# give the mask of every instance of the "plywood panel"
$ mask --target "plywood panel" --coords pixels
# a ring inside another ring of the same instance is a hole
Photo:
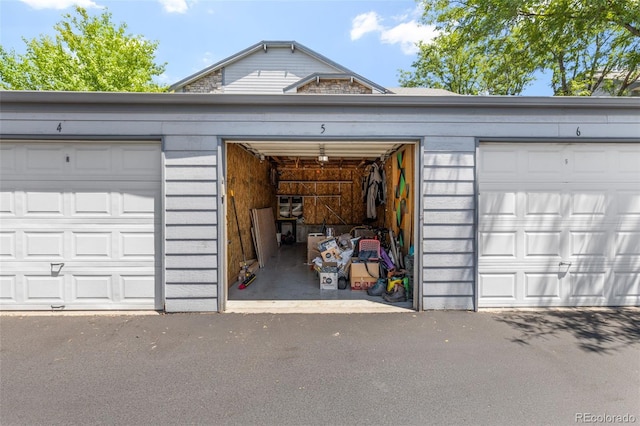
[[[226,148],[227,174],[227,238],[229,242],[227,246],[227,283],[229,287],[237,281],[238,273],[238,266],[243,259],[236,219],[230,197],[233,190],[242,241],[246,259],[256,259],[257,255],[251,235],[251,220],[250,211],[254,208],[272,207],[275,211],[277,207],[277,201],[275,188],[270,182],[270,174],[271,166],[268,161],[261,161],[237,144],[227,144]]]
[[[275,220],[272,207],[259,209],[252,209],[252,214],[254,219],[253,223],[256,237],[256,244],[259,246],[258,251],[258,260],[262,268],[269,262],[270,258],[276,254],[278,249],[276,234]]]
[[[361,224],[364,217],[364,208],[360,194],[362,168],[348,167],[296,168],[279,168],[280,180],[277,191],[278,195],[300,196],[304,197],[304,220],[306,225],[320,225],[326,220],[326,225],[350,225]]]

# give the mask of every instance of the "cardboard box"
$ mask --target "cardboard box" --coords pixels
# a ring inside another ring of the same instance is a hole
[[[379,277],[379,264],[376,262],[370,262],[356,263],[352,262],[350,269],[350,282],[352,290],[366,290],[374,285]]]
[[[341,258],[341,251],[337,248],[329,248],[329,249],[322,251],[320,254],[321,257],[323,262],[336,262],[340,260]]]
[[[339,246],[341,250],[351,250],[355,249],[353,244],[354,240],[351,236],[350,234],[343,234],[336,238],[338,239],[337,240],[338,246]]]
[[[321,253],[318,247],[318,242],[319,242],[327,238],[321,233],[313,233],[308,235],[307,240],[307,263],[311,264],[316,257],[320,257]]]
[[[325,238],[317,243],[317,247],[321,252],[326,251],[333,248],[334,249],[338,250],[338,244],[335,238],[331,237],[329,238]]]
[[[320,285],[320,290],[338,290],[338,265],[334,262],[325,262],[319,271]]]

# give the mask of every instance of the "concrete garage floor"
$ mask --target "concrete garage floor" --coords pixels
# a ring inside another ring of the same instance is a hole
[[[246,288],[241,290],[236,283],[228,289],[228,297],[225,311],[247,313],[253,312],[292,313],[317,313],[330,312],[343,313],[366,312],[414,312],[412,300],[390,304],[381,297],[370,296],[364,291],[353,291],[349,288],[342,290],[320,290],[319,279],[316,273],[307,262],[307,248],[304,242],[280,246],[277,255],[267,261],[265,267],[258,270],[256,279]]]

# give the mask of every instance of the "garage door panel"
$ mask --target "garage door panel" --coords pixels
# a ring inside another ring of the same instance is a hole
[[[525,195],[526,200],[525,207],[525,216],[538,216],[543,215],[561,217],[563,208],[561,194],[552,192],[530,192]]]
[[[98,174],[111,174],[115,172],[112,161],[112,152],[117,150],[104,145],[98,146],[87,146],[71,148],[68,156],[72,159],[70,173],[84,175],[89,174],[93,175]]]
[[[126,174],[134,175],[159,175],[161,164],[158,160],[158,155],[155,146],[122,146],[120,151],[116,151],[120,156],[118,163],[122,165],[122,172]]]
[[[570,231],[569,255],[575,257],[588,256],[586,257],[598,256],[603,258],[608,255],[609,246],[607,233],[600,231],[594,232],[574,231]]]
[[[514,258],[516,257],[517,243],[517,232],[483,232],[479,234],[479,251],[481,256],[489,257],[493,256],[498,257],[509,257]]]
[[[616,232],[615,254],[618,256],[636,256],[640,258],[640,231],[636,232]]]
[[[624,180],[637,182],[640,178],[640,172],[639,168],[640,160],[640,152],[636,149],[628,149],[622,148],[617,151],[615,161],[616,165],[615,172]]]
[[[17,237],[16,232],[8,231],[10,232],[0,232],[0,259],[15,259],[17,251]]]
[[[514,144],[480,146],[480,159],[491,158],[491,151],[499,152],[492,163],[479,165],[479,205],[478,250],[479,306],[574,306],[639,305],[640,247],[640,191],[640,145],[622,144],[586,144],[582,145]],[[508,150],[517,152],[520,165],[516,179],[510,182],[498,179],[505,168],[497,160]],[[504,237],[516,233],[514,257],[513,240]],[[514,290],[505,277],[515,277]],[[494,174],[490,167],[497,167]]]
[[[2,275],[0,278],[0,299],[3,303],[8,302],[16,302],[16,275]]]
[[[30,191],[25,193],[25,205],[24,216],[48,214],[51,215],[62,216],[64,212],[63,211],[64,202],[63,201],[63,192],[34,192]]]
[[[571,201],[570,204],[570,215],[575,216],[587,217],[604,216],[608,208],[607,192],[596,191],[580,190],[571,190],[569,196]]]
[[[0,301],[6,309],[47,309],[63,306],[67,309],[154,309],[159,306],[160,284],[159,258],[160,198],[160,148],[158,144],[141,144],[68,142],[64,143],[2,143],[1,148],[10,155],[2,159],[9,167],[1,170],[2,231],[0,235],[0,256],[3,276],[0,282]],[[53,164],[47,168],[45,162]]]
[[[112,232],[72,232],[72,259],[93,258],[113,259],[114,257],[112,251]]]
[[[109,301],[116,298],[113,289],[113,275],[75,275],[71,277],[72,285],[72,294],[69,302],[79,301],[85,303],[90,300]]]
[[[533,149],[529,151],[525,157],[525,162],[526,166],[525,170],[528,175],[533,176],[540,180],[552,180],[556,181],[562,176],[562,164],[564,159],[556,149]]]
[[[85,216],[87,215],[108,216],[112,215],[112,194],[109,192],[75,192],[71,194],[72,200],[72,207],[71,216]]]
[[[484,273],[480,275],[479,289],[480,297],[490,299],[501,302],[506,302],[510,304],[516,301],[516,273]]]
[[[0,194],[0,217],[11,216],[15,216],[15,194],[6,190],[3,185],[2,191],[1,189]],[[0,180],[0,186],[2,183]]]
[[[18,151],[15,145],[4,145],[0,147],[0,167],[4,173],[15,173],[17,161],[16,159],[17,151]]]
[[[605,298],[605,293],[606,271],[599,271],[601,272],[577,273],[571,273],[569,277],[570,281],[570,297],[574,298],[587,297]]]
[[[617,196],[617,207],[619,215],[632,216],[640,216],[640,193],[636,192],[628,191],[621,191],[616,194]]]
[[[490,220],[491,217],[496,216],[509,216],[515,218],[516,216],[516,192],[482,192],[480,196],[479,205],[479,210],[480,214]]]
[[[558,258],[562,256],[560,243],[561,239],[561,231],[551,232],[544,232],[530,231],[524,230],[525,246],[524,258],[537,257],[556,257]]]
[[[518,167],[518,157],[517,152],[509,149],[496,149],[489,151],[480,151],[480,161],[481,173],[489,178],[496,179],[507,179],[511,181],[514,181],[517,175]]]
[[[561,298],[561,281],[558,273],[548,272],[524,272],[524,278],[525,284],[523,297],[530,300],[533,299],[538,299]],[[533,301],[534,305],[539,302]]]
[[[623,300],[626,298],[640,298],[640,274],[636,271],[618,271],[614,272],[614,285],[613,296],[618,300]]]
[[[120,213],[123,216],[149,216],[153,215],[156,207],[156,198],[154,193],[150,191],[140,190],[133,192],[127,192],[122,195],[122,209]]]
[[[153,232],[149,232],[145,233],[141,232],[122,232],[120,235],[120,247],[122,247],[122,258],[134,258],[138,259],[142,258],[153,259],[154,253],[155,236]]]
[[[62,302],[64,299],[64,276],[29,275],[24,275],[23,279],[24,285],[24,290],[25,302]]]
[[[45,144],[41,145],[27,146],[25,153],[25,162],[23,171],[27,174],[39,174],[46,173],[53,177],[58,177],[63,175],[65,170],[65,163],[66,157],[64,151],[64,147],[60,145],[52,145]],[[20,162],[18,162],[16,169],[20,170]],[[20,160],[16,156],[15,160]]]
[[[58,261],[64,259],[64,232],[23,232],[24,250],[22,257],[25,260],[48,258],[47,259]]]
[[[152,301],[155,292],[154,283],[154,276],[130,275],[124,275],[120,277],[120,290],[124,300],[136,302],[142,299],[151,299]]]
[[[565,164],[570,165],[570,173],[577,175],[583,175],[587,180],[592,179],[597,175],[606,175],[610,169],[610,163],[608,160],[610,153],[603,149],[581,149],[575,146],[573,152],[565,153]]]

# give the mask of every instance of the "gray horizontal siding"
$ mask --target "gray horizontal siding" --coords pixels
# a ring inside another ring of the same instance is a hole
[[[167,287],[166,292],[166,297],[174,299],[178,298],[181,299],[206,298],[217,298],[217,285],[209,283],[201,284],[196,284],[190,283],[181,285],[177,283]]]
[[[201,240],[206,239],[218,239],[218,229],[216,226],[206,225],[199,225],[167,224],[165,228],[165,240],[174,239],[180,239],[184,240],[189,239]]]
[[[171,136],[165,138],[165,240],[164,244],[165,260],[165,311],[170,312],[203,311],[218,311],[219,260],[218,255],[218,175],[217,138],[191,136],[185,137]]]
[[[186,297],[182,298],[176,297],[166,297],[165,304],[165,312],[212,312],[217,311],[218,302],[217,297],[202,297],[204,298]]]
[[[428,137],[425,143],[426,148],[423,160],[422,204],[423,228],[422,283],[423,309],[474,309],[475,259],[475,150],[475,143],[472,138],[438,138],[435,144],[429,142]],[[470,151],[454,151],[463,147]]]
[[[464,281],[469,282],[474,280],[474,267],[469,267],[441,268],[429,267],[424,277],[424,282],[431,283],[458,282]]]

